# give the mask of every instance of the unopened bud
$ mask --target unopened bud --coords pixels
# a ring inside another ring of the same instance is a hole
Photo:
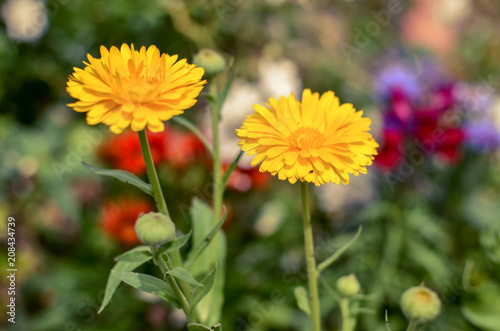
[[[406,317],[411,320],[431,321],[439,315],[441,308],[441,302],[437,294],[429,288],[422,286],[416,286],[410,288],[403,293],[401,297],[401,308]]]
[[[140,216],[136,222],[135,227],[135,231],[139,239],[145,244],[153,245],[158,244],[163,244],[172,241],[176,238],[175,225],[168,216],[161,213],[151,212]]]
[[[347,297],[352,296],[359,293],[360,289],[360,285],[354,273],[349,275],[341,277],[337,280],[336,286],[338,291],[339,291],[342,296]]]
[[[223,56],[211,49],[202,49],[195,55],[193,59],[193,63],[205,69],[206,76],[213,76],[217,74],[222,72],[226,67],[226,62]]]

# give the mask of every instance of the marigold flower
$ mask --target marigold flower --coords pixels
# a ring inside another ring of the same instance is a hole
[[[67,84],[67,92],[78,101],[67,105],[79,112],[87,112],[87,124],[92,125],[103,123],[109,126],[112,132],[118,134],[130,126],[133,131],[141,131],[146,127],[153,132],[160,132],[164,130],[164,121],[182,113],[193,106],[206,81],[201,79],[204,73],[204,69],[195,65],[187,63],[186,59],[177,61],[178,56],[163,54],[153,45],[146,50],[144,46],[138,51],[134,49],[134,45],[123,44],[120,50],[114,46],[108,50],[105,46],[100,47],[101,58],[97,59],[88,54],[88,62],[84,69],[74,67],[74,72],[69,78]]]
[[[242,128],[235,131],[240,139],[239,146],[250,155],[255,155],[251,163],[252,167],[260,164],[260,172],[269,172],[282,180],[288,179],[292,184],[299,180],[303,182],[311,182],[318,186],[329,182],[349,184],[349,174],[357,175],[368,172],[365,167],[371,165],[378,145],[369,132],[371,120],[362,116],[362,111],[356,111],[352,104],[340,104],[338,99],[331,90],[320,96],[306,88],[302,95],[302,101],[297,101],[292,92],[288,98],[282,97],[278,100],[271,98],[266,107],[259,105],[254,105],[255,113],[247,117],[243,123]]]

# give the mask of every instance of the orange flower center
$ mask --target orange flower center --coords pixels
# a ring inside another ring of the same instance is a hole
[[[135,104],[142,104],[150,101],[153,96],[157,90],[158,84],[156,78],[152,77],[140,77],[136,78],[131,78],[128,80],[122,82],[123,95],[128,102]]]
[[[324,141],[324,136],[316,129],[309,127],[303,127],[296,130],[290,135],[288,139],[291,146],[298,148],[302,150],[315,149],[319,148],[323,145]]]

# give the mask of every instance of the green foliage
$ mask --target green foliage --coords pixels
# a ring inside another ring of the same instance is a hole
[[[174,291],[168,283],[158,278],[145,274],[130,272],[120,272],[112,271],[112,274],[116,276],[117,278],[133,287],[143,291],[157,296],[162,299],[172,303],[179,308],[181,307],[177,299],[176,295]]]
[[[140,189],[144,192],[152,196],[153,196],[151,185],[143,181],[139,178],[133,174],[129,172],[121,170],[117,170],[101,169],[94,167],[82,161],[82,164],[90,170],[99,175],[107,176],[115,178],[121,181],[132,185]]]
[[[297,304],[298,307],[305,313],[306,313],[309,317],[311,313],[310,302],[309,304],[308,293],[304,286],[299,286],[295,288],[294,289],[294,293]]]

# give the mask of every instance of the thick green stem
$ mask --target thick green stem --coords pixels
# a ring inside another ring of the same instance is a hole
[[[174,291],[180,304],[186,315],[188,322],[194,322],[192,313],[190,305],[181,289],[173,276],[167,273],[170,269],[165,261],[162,256],[158,256],[158,250],[156,245],[150,245],[151,250],[155,263],[157,264],[167,281]]]
[[[351,320],[349,308],[349,299],[347,298],[342,298],[340,304],[341,313],[342,319],[342,326],[341,330],[344,331],[352,331]]]
[[[301,182],[301,190],[304,232],[306,261],[307,261],[307,270],[309,285],[309,296],[311,311],[311,317],[314,331],[321,331],[320,309],[317,279],[318,276],[316,268],[316,263],[314,253],[313,234],[309,207],[307,182]]]
[[[167,205],[164,198],[157,173],[154,164],[148,141],[147,135],[145,130],[143,130],[138,132],[141,147],[146,167],[147,174],[152,188],[154,198],[159,212],[170,217]],[[180,253],[181,252],[177,249],[172,251],[171,256],[173,267],[182,266],[182,259]],[[191,294],[190,285],[184,282],[180,282],[181,286],[185,293],[190,297]]]
[[[416,331],[417,329],[417,323],[418,325],[417,321],[412,319],[413,320],[410,320],[409,324],[406,331]]]

